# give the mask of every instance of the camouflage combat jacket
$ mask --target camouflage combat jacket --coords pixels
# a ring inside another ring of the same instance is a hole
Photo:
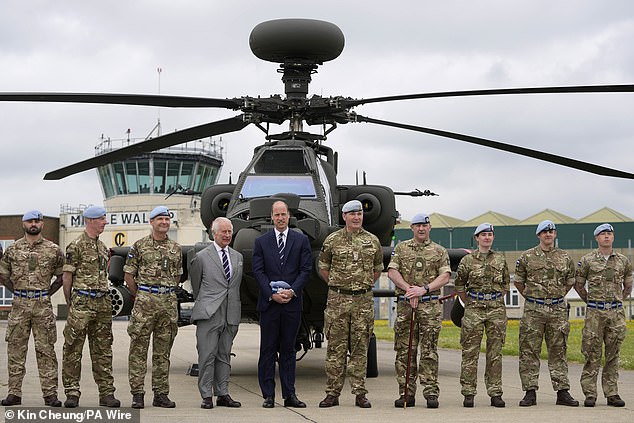
[[[394,248],[391,260],[387,268],[392,268],[396,270],[401,274],[405,281],[411,285],[422,286],[430,283],[441,274],[447,272],[451,272],[448,253],[446,249],[438,244],[428,240],[421,244],[414,239],[411,239],[400,243]],[[403,295],[404,291],[400,288],[396,287],[396,294]],[[433,295],[438,295],[441,291],[439,289],[429,293]]]
[[[525,285],[524,295],[536,298],[557,298],[565,296],[575,282],[575,267],[573,262],[567,252],[558,248],[554,248],[548,251],[544,251],[539,245],[522,253],[516,263],[514,281]]]
[[[108,273],[107,269],[108,257],[108,250],[104,243],[98,239],[91,239],[85,231],[80,236],[69,244],[66,249],[66,257],[63,271],[73,273],[72,289],[87,289],[103,291],[108,291]]]
[[[383,270],[383,258],[381,246],[377,236],[361,228],[358,232],[347,232],[346,227],[329,235],[324,242],[319,258],[318,268],[329,271],[329,285],[350,290],[366,289],[375,285],[374,272],[379,272]]]
[[[53,275],[57,276],[62,274],[62,270],[64,263],[63,255],[59,246],[52,242],[41,237],[31,245],[24,237],[18,240],[7,248],[6,252],[0,261],[0,274],[6,277],[12,281],[15,289],[26,290],[47,290],[51,284],[51,280]]]
[[[179,244],[169,239],[161,240],[155,240],[151,234],[136,241],[130,249],[124,268],[124,272],[131,274],[136,278],[136,284],[151,285],[174,286],[178,284],[179,280],[179,276],[183,273],[181,248]]]
[[[504,292],[509,289],[510,277],[504,254],[491,250],[487,253],[481,253],[478,249],[467,256],[463,257],[458,267],[455,285],[457,291],[471,291],[487,293],[492,292]]]
[[[623,284],[632,284],[632,265],[628,258],[622,254],[614,252],[606,260],[598,249],[583,256],[578,263],[577,269],[576,282],[582,284],[587,281],[588,300],[601,301],[623,301]]]

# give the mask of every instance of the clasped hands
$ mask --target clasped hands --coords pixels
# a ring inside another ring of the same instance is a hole
[[[273,293],[271,299],[276,302],[281,304],[285,304],[289,302],[290,302],[294,295],[294,291],[292,289],[288,289],[278,288],[277,292]]]
[[[423,287],[414,285],[410,285],[404,294],[405,298],[409,300],[409,303],[412,308],[416,308],[418,306],[419,298],[424,295],[427,294],[427,290]]]

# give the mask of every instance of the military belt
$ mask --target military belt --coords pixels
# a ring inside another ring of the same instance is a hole
[[[559,304],[564,303],[564,297],[554,298],[537,298],[529,296],[526,296],[526,301],[530,303],[535,303],[539,305],[555,305]]]
[[[156,285],[139,285],[138,288],[140,291],[157,294],[169,294],[174,292],[175,288],[170,286]]]
[[[329,286],[329,289],[340,294],[349,295],[361,295],[369,292],[372,290],[372,286],[364,289],[356,290],[352,290],[331,286]]]
[[[587,303],[587,307],[592,308],[599,309],[603,310],[618,309],[622,308],[623,304],[619,301],[615,301],[609,302],[589,300]]]
[[[87,289],[75,289],[74,292],[81,296],[84,296],[92,298],[100,298],[105,296],[109,294],[109,292],[108,291],[104,291]]]
[[[483,301],[495,300],[503,296],[503,292],[480,292],[468,291],[467,294],[469,297],[478,300]]]
[[[44,298],[48,297],[48,290],[27,290],[15,289],[13,293],[13,295],[16,297],[33,299],[37,299]]]
[[[437,300],[439,299],[439,295],[426,295],[418,297],[419,301],[420,302],[427,302]],[[402,295],[398,296],[398,301],[409,301],[410,299]]]

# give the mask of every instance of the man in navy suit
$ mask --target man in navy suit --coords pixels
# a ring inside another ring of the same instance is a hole
[[[263,408],[273,408],[275,404],[275,361],[279,352],[279,371],[285,407],[305,408],[306,404],[297,398],[294,385],[295,381],[296,358],[295,343],[300,323],[303,303],[302,291],[312,269],[312,254],[308,238],[303,233],[288,229],[289,215],[288,205],[282,201],[275,201],[272,206],[271,217],[275,228],[256,239],[253,252],[253,271],[260,288],[257,310],[260,314],[260,326],[261,336],[258,366],[258,378],[264,400]]]

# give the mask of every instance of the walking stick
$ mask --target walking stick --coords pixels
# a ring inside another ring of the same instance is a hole
[[[409,333],[408,350],[406,373],[405,389],[404,394],[404,410],[407,406],[408,396],[408,391],[410,374],[412,354],[412,348],[414,329],[415,313],[416,309],[412,307],[412,311],[410,317]]]

